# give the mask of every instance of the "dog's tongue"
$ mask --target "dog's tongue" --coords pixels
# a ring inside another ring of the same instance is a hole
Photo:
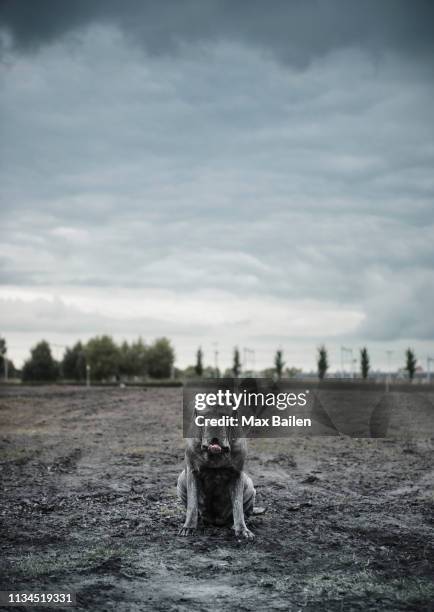
[[[215,444],[210,444],[208,447],[208,451],[213,454],[218,454],[222,452],[222,450],[221,445],[213,443]]]

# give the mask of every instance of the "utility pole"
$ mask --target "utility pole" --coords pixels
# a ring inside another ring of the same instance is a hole
[[[218,360],[219,353],[218,348],[218,342],[215,342],[213,343],[214,347],[214,359],[215,377],[217,378],[219,377]]]

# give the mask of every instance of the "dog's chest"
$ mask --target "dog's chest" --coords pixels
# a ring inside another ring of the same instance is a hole
[[[202,468],[199,473],[199,479],[201,482],[202,486],[205,491],[212,491],[216,492],[229,487],[230,483],[238,476],[237,472],[231,467],[224,467],[220,468]]]

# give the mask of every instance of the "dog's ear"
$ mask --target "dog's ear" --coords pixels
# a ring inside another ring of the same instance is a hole
[[[192,417],[190,422],[189,431],[191,435],[189,437],[193,438],[196,440],[201,440],[202,438],[201,428],[197,425],[196,424],[195,420],[198,415],[197,409],[195,407],[193,410]]]

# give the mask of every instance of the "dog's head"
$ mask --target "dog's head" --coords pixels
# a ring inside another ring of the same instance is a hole
[[[200,415],[203,417],[204,423],[199,429],[199,434],[201,442],[201,450],[212,456],[216,456],[230,452],[231,428],[226,421],[226,417],[232,416],[231,410],[218,409],[208,407],[200,411]]]

